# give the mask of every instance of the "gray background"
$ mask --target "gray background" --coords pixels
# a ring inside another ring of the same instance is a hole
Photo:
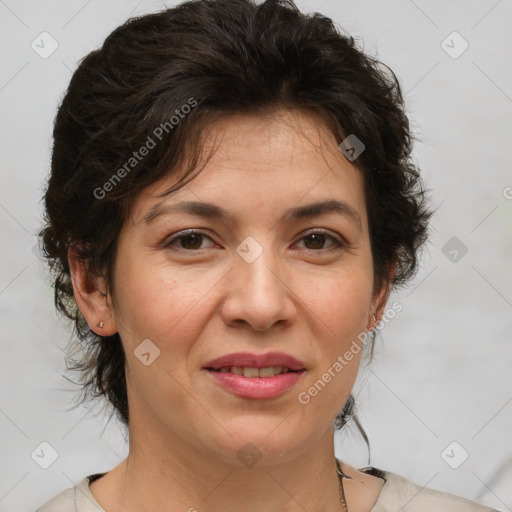
[[[512,5],[508,0],[470,1],[297,1],[298,6],[305,11],[320,11],[362,41],[363,48],[388,64],[400,78],[415,134],[421,139],[414,153],[439,209],[432,222],[432,238],[413,284],[389,299],[401,301],[403,309],[378,336],[375,360],[369,368],[361,369],[356,386],[359,416],[371,440],[371,465],[395,472],[422,485],[474,499],[503,511],[512,509],[511,374],[512,250],[512,188],[511,155],[512,74],[510,64]],[[89,474],[110,470],[127,455],[127,446],[114,420],[107,424],[98,407],[69,410],[75,397],[72,386],[64,378],[63,349],[70,335],[65,323],[55,315],[47,270],[33,249],[41,220],[40,200],[49,164],[52,124],[57,105],[80,58],[101,44],[107,34],[130,16],[158,10],[163,4],[149,1],[28,1],[0,0],[0,24],[2,43],[0,76],[1,144],[0,224],[2,243],[0,275],[1,346],[0,399],[0,511],[32,511],[50,497]],[[337,456],[358,467],[368,466],[367,450],[354,426],[336,438]],[[45,30],[59,43],[56,51],[44,60],[30,45]],[[48,442],[59,454],[49,469],[40,468],[30,454],[41,452],[40,442]],[[464,46],[451,32],[456,31],[470,44],[466,51],[454,58]],[[458,465],[466,451],[469,458],[454,470],[448,463]]]

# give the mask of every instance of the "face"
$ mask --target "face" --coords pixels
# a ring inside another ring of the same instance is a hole
[[[209,131],[220,136],[220,145],[203,170],[186,186],[162,198],[155,197],[176,182],[172,176],[147,188],[138,198],[120,235],[115,266],[114,317],[127,357],[127,376],[131,416],[136,412],[148,431],[164,431],[167,439],[186,444],[230,463],[241,464],[236,454],[250,442],[263,454],[262,464],[299,454],[322,437],[348,398],[357,375],[361,354],[361,333],[366,329],[382,295],[373,294],[373,271],[362,173],[346,160],[329,132],[313,117],[281,112],[281,116],[237,116],[218,121]],[[252,377],[255,367],[294,366],[280,359],[239,361],[234,366],[245,366],[247,377],[225,360],[221,372],[207,369],[215,358],[241,352],[262,355],[279,352],[297,359],[301,368],[272,377]],[[203,204],[203,209],[182,206],[187,202]],[[304,207],[324,202],[324,209]]]

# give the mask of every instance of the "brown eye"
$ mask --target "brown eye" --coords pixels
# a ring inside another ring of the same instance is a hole
[[[179,251],[196,251],[205,247],[201,247],[204,240],[207,239],[211,241],[210,237],[203,233],[194,231],[184,233],[172,236],[169,240],[165,242],[164,247],[168,248],[172,248]]]
[[[310,249],[322,249],[325,243],[327,237],[323,234],[312,234],[305,237],[304,236],[304,240],[309,240],[309,246],[306,242],[306,247]]]
[[[202,239],[202,235],[198,234],[190,234],[181,237],[177,240],[180,240],[180,244],[181,248],[188,249],[199,249],[201,245]]]
[[[313,232],[303,236],[301,240],[304,240],[306,249],[317,252],[322,250],[331,251],[343,248],[345,244],[335,237],[327,233],[321,232]],[[325,248],[325,243],[330,241],[332,242]]]

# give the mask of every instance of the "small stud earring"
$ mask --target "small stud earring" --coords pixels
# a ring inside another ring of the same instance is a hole
[[[97,325],[97,327],[102,328],[104,326],[104,322],[102,321],[100,321]]]

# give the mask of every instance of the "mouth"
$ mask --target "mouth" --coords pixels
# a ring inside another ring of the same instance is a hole
[[[281,352],[270,352],[263,354],[258,354],[246,352],[239,352],[224,355],[216,358],[208,362],[204,365],[205,369],[227,373],[233,373],[237,375],[242,375],[246,377],[262,377],[273,376],[288,372],[305,370],[303,362],[291,355]]]
[[[212,379],[213,383],[229,393],[245,399],[269,399],[278,397],[294,388],[306,370],[301,361],[291,355],[279,352],[271,352],[266,354],[240,353],[228,354],[217,358],[207,363],[203,368]]]
[[[228,373],[248,378],[270,378],[289,373],[302,373],[305,369],[294,369],[284,366],[272,366],[259,368],[255,367],[229,366],[225,366],[217,369],[209,367],[205,368],[206,370],[218,373]]]

